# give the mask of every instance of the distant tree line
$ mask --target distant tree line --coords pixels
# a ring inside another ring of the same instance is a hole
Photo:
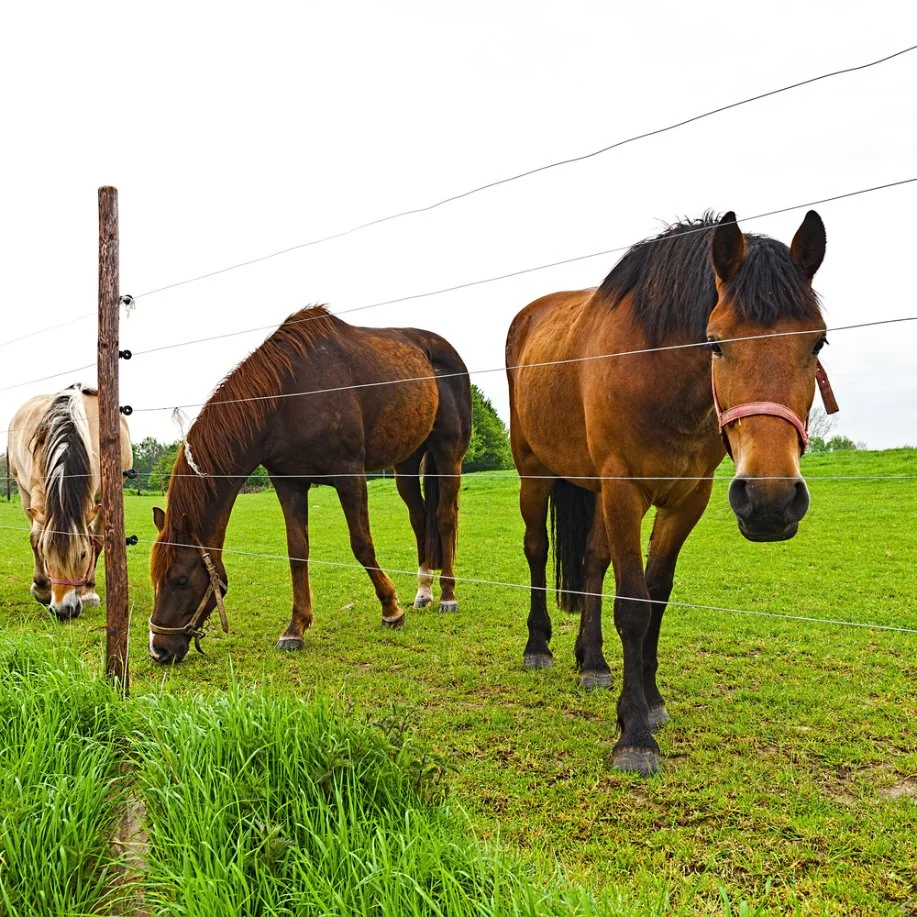
[[[848,437],[837,434],[830,436],[836,425],[836,418],[828,415],[823,408],[817,407],[812,409],[809,420],[809,441],[808,452],[814,454],[856,450],[866,448],[866,444],[862,442],[855,442]]]

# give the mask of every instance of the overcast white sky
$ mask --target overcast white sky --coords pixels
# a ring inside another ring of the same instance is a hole
[[[0,120],[3,138],[0,298],[3,341],[96,309],[97,186],[112,183],[120,190],[122,292],[135,294],[456,193],[481,183],[597,147],[784,84],[873,59],[917,42],[917,4],[845,2],[692,3],[490,2],[460,3],[163,3],[14,4],[4,8],[0,45]],[[135,350],[279,321],[301,305],[319,301],[341,310],[634,242],[679,216],[732,209],[744,216],[917,175],[917,51],[885,64],[748,105],[679,130],[355,235],[145,298],[122,328],[122,346]],[[913,284],[917,184],[819,206],[828,230],[828,255],[816,281],[832,325],[917,314]],[[824,358],[842,409],[838,430],[875,448],[917,442],[916,323],[833,334]],[[359,324],[427,326],[452,340],[472,370],[501,367],[507,325],[521,306],[546,292],[598,284],[618,256],[608,256],[468,290],[357,313]],[[266,336],[259,332],[122,362],[122,399],[136,409],[202,402],[220,377]],[[94,319],[0,349],[0,389],[95,360]],[[27,396],[95,376],[86,372],[0,392],[2,428]],[[133,437],[178,438],[168,412],[136,412],[131,419]],[[746,224],[789,242],[805,210]],[[502,372],[474,376],[505,416],[507,396]]]

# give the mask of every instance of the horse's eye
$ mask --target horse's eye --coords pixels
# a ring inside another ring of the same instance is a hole
[[[179,590],[183,590],[187,588],[189,582],[187,577],[181,577],[174,582],[174,588]]]
[[[85,551],[81,552],[80,557],[79,556],[80,561],[84,561],[87,557],[87,553],[88,552]]]
[[[722,356],[723,352],[721,347],[719,343],[713,338],[708,338],[707,344],[709,348],[715,356]]]
[[[825,337],[821,337],[815,344],[813,350],[813,355],[818,355],[824,346],[829,343]]]

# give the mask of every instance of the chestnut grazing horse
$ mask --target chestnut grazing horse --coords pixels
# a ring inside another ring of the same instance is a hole
[[[100,599],[95,590],[95,570],[102,547],[101,538],[99,443],[98,398],[96,389],[75,385],[56,394],[36,396],[19,408],[10,425],[9,467],[21,494],[23,508],[31,523],[30,540],[34,556],[33,582],[29,591],[39,603],[49,606],[61,621],[78,617],[84,607],[100,605]],[[132,449],[127,423],[122,416],[120,426],[121,469],[132,468]]]
[[[293,586],[292,616],[276,647],[299,650],[314,616],[308,576],[308,492],[311,484],[331,484],[336,490],[349,526],[352,551],[369,575],[381,603],[383,626],[402,627],[404,619],[392,580],[379,568],[369,527],[365,472],[395,467],[398,492],[407,505],[417,544],[419,587],[413,607],[431,605],[433,570],[442,569],[440,611],[458,610],[453,584],[461,467],[471,433],[471,391],[466,366],[449,343],[431,332],[413,329],[373,329],[350,326],[317,305],[294,314],[221,382],[194,422],[179,452],[169,486],[167,510],[153,509],[159,534],[150,558],[155,600],[150,623],[150,653],[159,662],[181,661],[194,637],[198,650],[202,624],[217,606],[226,629],[222,600],[227,581],[221,554],[231,509],[245,479],[260,464],[267,468],[284,514]]]
[[[620,736],[613,753],[613,766],[646,775],[657,771],[659,747],[652,733],[670,719],[656,681],[658,636],[679,552],[708,504],[714,472],[728,450],[737,468],[728,495],[742,534],[753,542],[791,539],[810,502],[798,462],[807,442],[806,421],[821,368],[816,357],[825,342],[825,327],[811,281],[825,254],[826,236],[820,216],[810,210],[789,247],[768,237],[742,234],[731,211],[718,222],[711,215],[673,225],[657,237],[633,246],[596,290],[555,293],[531,303],[514,318],[505,347],[510,395],[512,449],[521,480],[520,506],[525,525],[524,550],[532,576],[525,667],[549,668],[551,627],[546,605],[547,517],[551,508],[559,606],[582,612],[575,652],[582,687],[611,687],[610,670],[602,651],[601,596],[605,571],[612,562],[616,579],[614,621],[623,646],[623,684],[617,707]],[[644,572],[640,523],[650,506],[657,508]],[[827,407],[836,409],[829,391],[823,388]],[[602,355],[646,350],[611,358]]]

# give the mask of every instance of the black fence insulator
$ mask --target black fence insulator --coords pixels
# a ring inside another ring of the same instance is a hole
[[[126,360],[130,360],[132,356],[132,352],[129,348],[124,350],[119,350],[118,355],[119,353],[119,358]]]
[[[132,480],[138,478],[138,473],[136,469],[131,469],[123,471],[123,476],[127,478]]]
[[[124,405],[119,407],[120,413],[126,416],[130,416],[133,412],[133,408],[129,405]]]
[[[135,534],[130,536],[126,537],[125,541],[128,546],[136,546],[139,542],[139,538]]]

